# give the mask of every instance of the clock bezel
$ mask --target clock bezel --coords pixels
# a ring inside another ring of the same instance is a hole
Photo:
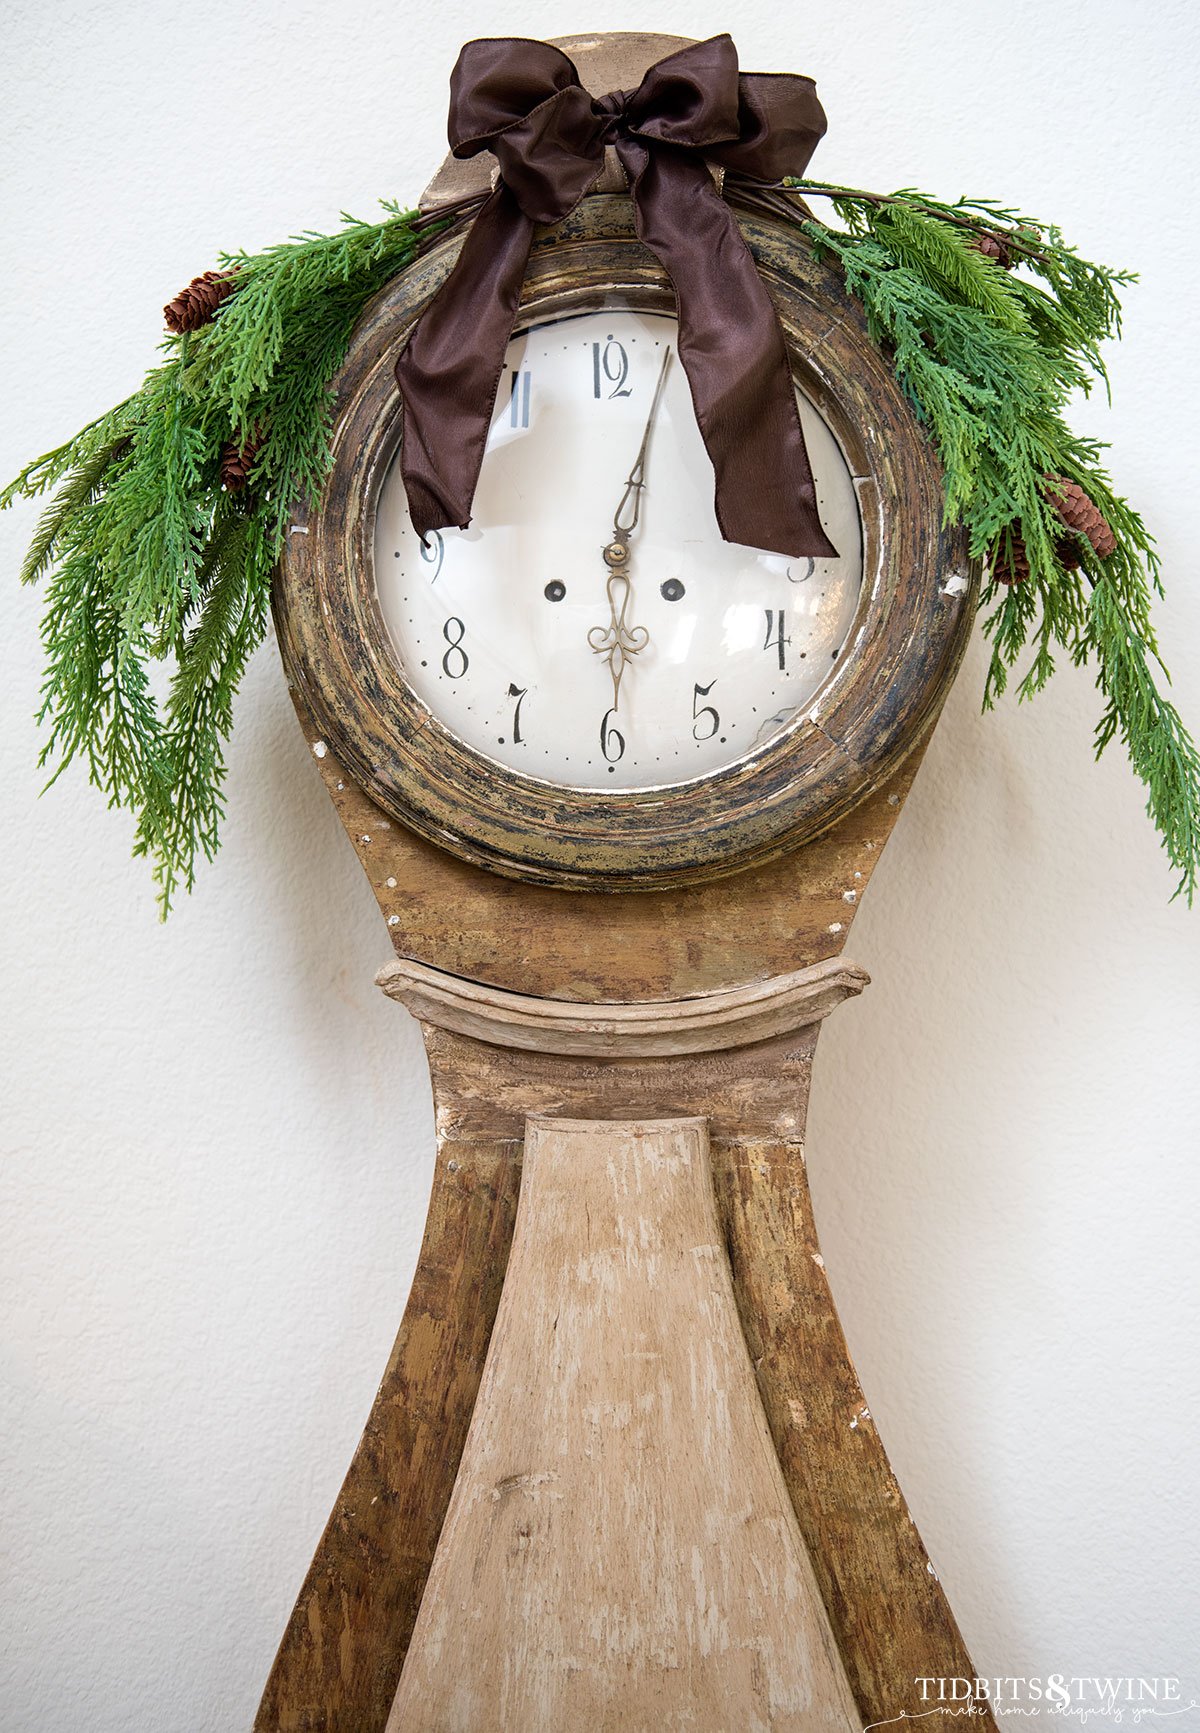
[[[273,595],[284,662],[340,762],[386,814],[470,863],[536,883],[604,890],[657,889],[721,876],[797,846],[829,826],[888,778],[933,723],[954,675],[970,624],[975,585],[960,534],[945,531],[940,470],[885,357],[867,335],[861,311],[792,223],[746,208],[738,218],[779,311],[797,382],[828,421],[854,476],[863,533],[863,574],[856,616],[838,665],[800,717],[746,756],[687,781],[656,787],[597,789],[560,785],[509,767],[465,744],[415,693],[400,666],[378,602],[374,574],[375,523],[379,494],[403,432],[400,403],[392,369],[399,346],[454,262],[462,231],[449,234],[392,281],[365,312],[338,380],[330,478],[317,512],[296,508]],[[636,238],[628,199],[595,194],[555,229],[537,231],[522,295],[517,328],[619,303],[654,314],[676,311],[668,278]]]

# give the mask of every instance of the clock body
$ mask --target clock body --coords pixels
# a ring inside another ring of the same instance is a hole
[[[670,281],[635,237],[628,198],[595,194],[554,230],[538,231],[498,394],[471,525],[418,540],[408,522],[398,465],[404,423],[392,366],[399,346],[452,265],[461,236],[448,234],[394,281],[368,311],[340,380],[332,478],[320,511],[294,521],[275,594],[281,641],[291,677],[337,758],[388,817],[461,859],[533,885],[640,892],[701,882],[780,855],[822,832],[889,779],[928,730],[954,674],[969,619],[970,574],[959,538],[943,529],[940,473],[890,370],[831,270],[816,261],[796,224],[746,202],[739,219],[781,317],[824,521],[839,557],[800,561],[721,541],[714,516],[712,470],[693,419],[683,367],[669,362],[648,438],[637,526],[630,537],[624,622],[640,639],[615,688],[603,641],[615,614],[605,557],[676,327]]]
[[[811,1218],[803,1160],[804,1116],[819,1019],[866,978],[839,955],[955,673],[971,622],[976,580],[961,537],[944,526],[941,473],[893,374],[834,270],[814,258],[787,200],[724,188],[780,316],[833,560],[796,562],[721,542],[712,514],[712,471],[690,415],[682,367],[670,367],[648,445],[639,523],[630,538],[628,624],[647,633],[613,693],[611,668],[592,640],[611,618],[604,551],[643,433],[663,350],[677,343],[671,284],[635,236],[630,199],[617,190],[592,193],[561,225],[536,232],[470,526],[417,542],[407,521],[397,467],[404,426],[393,370],[398,349],[453,265],[470,213],[455,221],[367,308],[337,385],[331,474],[318,509],[296,508],[273,596],[279,642],[304,736],[382,910],[396,958],[379,982],[420,1017],[432,1074],[439,1149],[425,1238],[405,1317],[378,1397],[279,1650],[255,1727],[310,1726],[331,1733],[385,1733],[454,1492],[496,1323],[518,1208],[528,1115],[576,1116],[608,1151],[604,1122],[703,1120],[709,1130],[718,1227],[757,1397],[862,1725],[918,1711],[913,1679],[975,1672],[893,1476],[846,1351]],[[679,40],[601,36],[565,46],[594,94],[630,86]],[[475,190],[481,164],[453,162],[434,183],[445,196]],[[554,1384],[546,1361],[522,1401]]]

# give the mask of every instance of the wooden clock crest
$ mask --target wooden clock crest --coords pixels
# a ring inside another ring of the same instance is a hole
[[[827,427],[851,483],[862,553],[848,630],[811,692],[723,762],[606,784],[613,727],[633,738],[623,710],[598,735],[596,775],[530,774],[473,740],[462,686],[420,685],[422,615],[382,601],[388,481],[401,432],[394,354],[463,245],[458,223],[371,305],[340,380],[332,478],[319,513],[297,515],[277,589],[277,629],[302,728],[380,905],[395,952],[378,983],[421,1020],[434,1087],[439,1149],[428,1220],[409,1303],[376,1402],[277,1655],[255,1726],[275,1730],[539,1729],[672,1727],[862,1728],[918,1711],[921,1678],[975,1673],[886,1458],[852,1368],[818,1250],[802,1153],[811,1060],[821,1021],[868,981],[842,950],[952,679],[970,623],[974,581],[960,541],[944,531],[938,467],[858,309],[769,194],[727,183],[724,191],[778,310],[804,412]],[[566,220],[536,232],[517,327],[535,333],[612,310],[669,324],[675,306],[666,274],[636,239],[630,202],[611,166]],[[680,39],[604,35],[563,43],[593,94],[629,88]],[[469,199],[489,184],[479,158],[442,169],[424,203]],[[716,735],[715,681],[687,668],[698,747]],[[649,610],[658,579],[632,540],[633,595]],[[449,613],[442,652],[474,644],[463,614]],[[601,673],[581,648],[578,704]],[[552,749],[573,751],[568,717]],[[587,571],[602,593],[598,545]]]

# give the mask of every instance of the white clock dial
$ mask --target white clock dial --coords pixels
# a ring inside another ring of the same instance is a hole
[[[673,353],[647,444],[638,521],[628,540],[628,594],[617,584],[631,651],[614,695],[613,665],[604,648],[614,620],[604,556],[646,426],[667,351],[676,349],[675,319],[616,308],[535,326],[510,342],[469,528],[435,533],[424,549],[410,526],[398,461],[385,479],[376,520],[375,559],[380,606],[400,665],[419,698],[461,740],[508,767],[557,783],[592,789],[670,784],[702,776],[743,757],[770,739],[812,701],[835,667],[855,615],[862,575],[862,534],[853,478],[833,434],[807,398],[797,394],[824,526],[838,559],[789,558],[722,541],[714,514],[712,468],[698,431],[683,368]]]

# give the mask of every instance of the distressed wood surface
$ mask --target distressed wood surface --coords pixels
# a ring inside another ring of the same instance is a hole
[[[401,1327],[366,1427],[284,1633],[254,1724],[257,1733],[375,1733],[386,1721],[469,1424],[504,1276],[517,1201],[521,1166],[510,1141],[473,1140],[462,1147],[441,1143],[422,1247]]]
[[[925,751],[919,745],[892,779],[832,829],[794,854],[727,878],[662,893],[594,893],[525,885],[470,865],[418,838],[388,818],[352,780],[293,689],[293,702],[316,766],[380,906],[395,953],[445,972],[524,995],[580,1003],[669,1000],[772,979],[838,956]]]
[[[870,983],[865,969],[835,958],[772,980],[677,1000],[581,1006],[506,992],[400,958],[379,971],[377,985],[423,1021],[492,1043],[546,1052],[621,1059],[724,1050],[745,1046],[820,1020]]]
[[[440,1135],[459,1143],[506,1134],[516,1149],[525,1113],[599,1118],[670,1114],[703,1116],[710,1126],[712,1162],[723,1236],[729,1249],[737,1302],[781,1465],[863,1721],[869,1723],[920,1710],[919,1675],[973,1676],[971,1659],[896,1480],[851,1362],[819,1248],[804,1161],[803,1134],[818,1025],[735,1051],[620,1063],[506,1050],[426,1026]]]
[[[735,1297],[776,1451],[863,1724],[920,1711],[919,1676],[974,1676],[973,1664],[890,1466],[849,1356],[819,1250],[802,1152],[816,1025],[731,1052],[621,1062],[507,1049],[424,1024],[433,1083],[438,1142],[435,1202],[400,1343],[279,1653],[258,1727],[319,1733],[381,1733],[395,1692],[415,1612],[452,1490],[506,1265],[526,1114],[588,1118],[694,1116],[706,1119],[722,1237],[729,1251]],[[411,1408],[417,1415],[415,1448],[408,1445]],[[478,1208],[481,1185],[498,1201]],[[451,1203],[459,1192],[476,1207]]]
[[[715,1208],[705,1120],[691,1119],[623,1121],[536,1119],[527,1125],[521,1198],[509,1266],[472,1425],[386,1733],[560,1733],[561,1729],[758,1728],[781,1733],[862,1728],[776,1457],[740,1327]]]

